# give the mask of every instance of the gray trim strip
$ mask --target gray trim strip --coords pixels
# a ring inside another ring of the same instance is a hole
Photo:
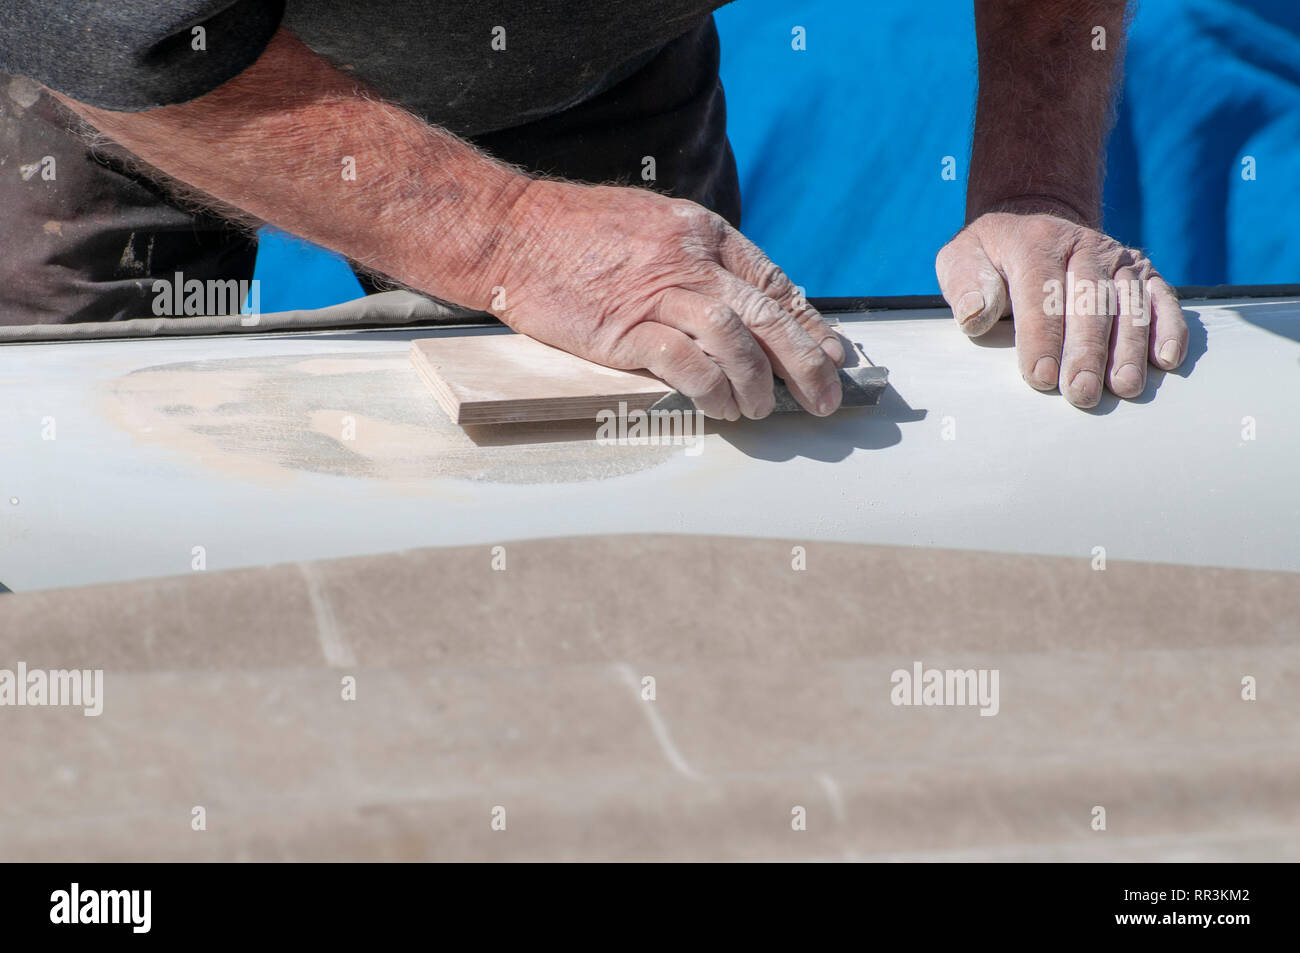
[[[171,318],[146,318],[107,322],[83,322],[66,324],[0,325],[0,343],[34,343],[226,334],[252,334],[268,332],[378,329],[427,324],[494,325],[500,323],[493,315],[447,304],[406,290],[376,294],[324,308],[269,313],[256,316],[229,315]],[[852,313],[869,311],[939,309],[948,307],[941,295],[908,296],[840,297],[812,297],[809,302],[824,314]],[[1300,298],[1300,284],[1265,285],[1180,286],[1177,290],[1182,300],[1246,298]]]
[[[166,317],[79,323],[0,326],[0,343],[26,343],[239,333],[244,334],[274,331],[397,326],[428,323],[437,324],[476,322],[496,323],[491,315],[451,305],[408,291],[394,291],[376,294],[324,308],[267,313],[255,316],[225,315],[172,318]]]
[[[851,313],[879,310],[911,310],[947,308],[947,303],[941,295],[912,295],[907,296],[841,297],[810,297],[809,302],[822,313]],[[1176,290],[1181,300],[1208,299],[1256,298],[1300,298],[1300,284],[1263,285],[1179,286]]]

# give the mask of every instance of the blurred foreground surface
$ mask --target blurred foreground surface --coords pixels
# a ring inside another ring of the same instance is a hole
[[[485,547],[453,548],[0,597],[1,656],[50,668],[92,666],[105,669],[103,715],[65,708],[1,708],[0,855],[12,860],[679,859],[1300,860],[1300,645],[1300,575],[1117,562],[1094,572],[1086,560],[778,540],[620,536],[507,543],[507,569],[494,572]],[[891,672],[926,667],[998,671],[997,714],[970,707],[907,707],[891,704]],[[1258,679],[1258,701],[1241,700],[1242,676]],[[791,546],[805,546],[807,570],[791,571]],[[206,831],[191,830],[193,808],[205,809]],[[1095,807],[1105,808],[1106,830],[1092,829]],[[355,700],[342,700],[345,677],[355,678]],[[807,829],[791,829],[800,808]]]

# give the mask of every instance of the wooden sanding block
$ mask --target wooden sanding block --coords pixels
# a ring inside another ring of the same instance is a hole
[[[447,415],[459,425],[472,425],[564,420],[594,419],[600,411],[694,410],[692,401],[646,371],[624,371],[599,365],[519,334],[480,334],[419,339],[412,342],[411,361]],[[887,369],[869,364],[840,370],[844,406],[871,406],[877,403],[887,384]],[[776,412],[803,410],[782,382],[776,382]]]

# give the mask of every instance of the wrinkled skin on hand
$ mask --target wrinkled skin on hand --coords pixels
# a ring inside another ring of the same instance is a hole
[[[697,204],[638,189],[536,180],[511,207],[484,274],[480,300],[493,299],[492,311],[514,330],[607,366],[625,369],[646,368],[689,397],[707,415],[718,419],[761,418],[773,411],[773,373],[783,378],[794,396],[808,410],[823,417],[837,409],[842,397],[836,369],[846,356],[840,339],[777,266],[725,221]]]
[[[1139,250],[1127,248],[1100,232],[1055,214],[987,213],[974,220],[939,252],[935,266],[941,289],[961,329],[972,338],[984,334],[1007,314],[1013,314],[1020,373],[1033,388],[1048,391],[1058,386],[1071,405],[1089,409],[1100,401],[1103,385],[1120,398],[1133,398],[1144,392],[1147,361],[1166,371],[1177,368],[1187,354],[1188,330],[1176,294]],[[1103,289],[1105,281],[1114,281],[1120,289],[1143,287],[1142,308],[1134,309],[1104,293],[1096,293],[1094,305],[1088,303],[1086,288]],[[1064,307],[1071,287],[1077,289],[1069,310]],[[1062,294],[1053,302],[1053,281]]]

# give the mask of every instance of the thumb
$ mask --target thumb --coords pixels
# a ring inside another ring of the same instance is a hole
[[[973,229],[966,228],[941,249],[936,259],[936,272],[941,291],[961,329],[969,336],[976,337],[985,333],[1002,317],[1010,312],[1010,300],[1005,281],[986,253]]]

